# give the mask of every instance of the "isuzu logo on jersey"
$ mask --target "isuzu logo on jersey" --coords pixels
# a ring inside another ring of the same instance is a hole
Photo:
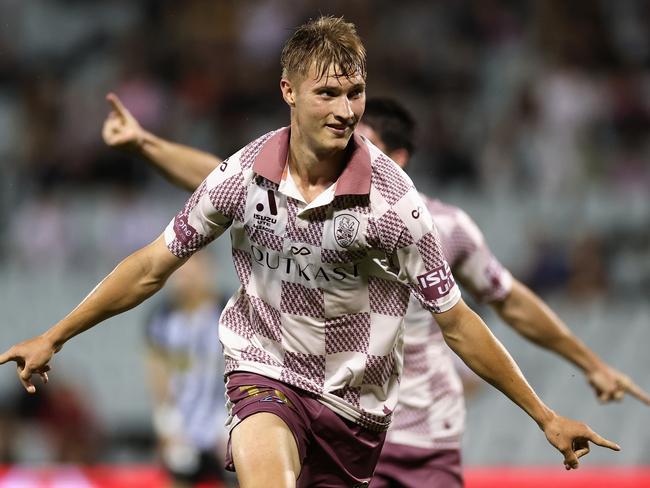
[[[417,277],[419,283],[422,288],[424,296],[428,299],[435,300],[442,298],[449,293],[455,284],[449,265],[445,262],[443,265]]]
[[[256,213],[265,211],[265,206],[262,202],[258,202],[255,208],[257,212],[252,215],[254,220],[253,227],[268,232],[272,232],[272,228],[277,222],[278,211],[274,193],[273,190],[268,189],[267,194],[268,210],[272,216]]]
[[[334,237],[339,246],[346,248],[350,246],[356,237],[360,223],[355,217],[349,214],[340,214],[334,220]]]

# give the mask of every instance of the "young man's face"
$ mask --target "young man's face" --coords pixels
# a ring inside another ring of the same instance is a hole
[[[365,109],[365,81],[362,76],[357,75],[350,77],[337,77],[334,66],[330,66],[327,74],[319,79],[313,66],[304,78],[291,81],[283,79],[281,85],[284,97],[287,102],[293,108],[295,120],[301,137],[315,153],[325,155],[345,149],[354,130]]]

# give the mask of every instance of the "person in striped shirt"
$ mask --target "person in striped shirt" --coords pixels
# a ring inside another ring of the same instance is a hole
[[[160,289],[168,277],[197,251],[230,228],[234,264],[241,284],[221,316],[220,339],[224,349],[229,415],[231,463],[242,487],[273,486],[369,486],[396,404],[402,364],[404,318],[411,294],[435,317],[448,345],[480,376],[503,392],[539,424],[548,441],[563,454],[566,469],[578,468],[579,458],[589,452],[589,442],[615,450],[621,449],[583,424],[556,414],[538,398],[515,363],[480,318],[463,301],[443,253],[433,220],[411,181],[395,162],[354,131],[365,109],[366,53],[353,25],[340,18],[320,17],[297,28],[283,47],[281,93],[290,110],[290,126],[264,134],[227,159],[205,179],[158,239],[125,259],[72,312],[40,336],[19,343],[0,355],[0,364],[16,361],[18,377],[28,392],[36,391],[31,377],[35,374],[46,380],[51,358],[68,340],[109,317],[132,308]]]
[[[219,318],[225,302],[216,294],[213,283],[214,271],[211,258],[203,253],[197,253],[172,276],[164,298],[153,310],[145,325],[147,375],[154,405],[153,423],[162,463],[170,477],[174,488],[190,487],[197,483],[224,479],[223,462],[226,442],[223,374],[224,370],[222,350],[217,339]]]

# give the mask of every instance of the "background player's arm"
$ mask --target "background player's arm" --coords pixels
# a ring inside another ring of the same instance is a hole
[[[152,396],[153,410],[153,424],[163,450],[169,443],[173,444],[175,440],[182,439],[182,417],[180,413],[174,406],[170,382],[173,370],[169,354],[161,348],[149,344],[146,358],[147,376]]]
[[[124,260],[67,316],[43,334],[14,346],[0,356],[0,364],[12,361],[17,362],[19,379],[28,392],[35,393],[35,387],[31,380],[33,374],[43,374],[49,370],[48,363],[53,355],[60,350],[66,341],[108,318],[133,308],[160,289],[168,278],[186,260],[177,258],[168,249],[162,235],[152,243],[129,256]]]
[[[221,164],[222,160],[208,153],[163,139],[143,129],[135,118],[124,106],[116,95],[110,94],[106,96],[112,108],[104,123],[102,133],[105,144],[122,149],[144,158],[154,167],[161,172],[163,176],[174,184],[190,191],[194,191],[209,174],[214,169]]]
[[[158,407],[169,402],[170,396],[170,390],[169,379],[171,375],[171,369],[169,365],[170,360],[167,354],[159,348],[151,345],[147,346],[146,358],[147,378],[149,382],[154,407]]]
[[[495,258],[486,243],[482,232],[473,220],[465,213],[459,210],[456,216],[456,232],[462,233],[464,241],[472,243],[462,260],[454,264],[453,272],[457,279],[481,301],[488,301],[504,321],[524,337],[534,343],[556,353],[582,369],[599,399],[603,402],[622,399],[626,391],[650,405],[650,397],[628,377],[610,366],[575,336],[554,312],[535,294],[520,282],[512,277]]]
[[[513,279],[511,291],[504,300],[491,303],[494,309],[504,321],[525,338],[563,357],[584,371],[589,381],[601,401],[620,400],[626,391],[650,406],[650,397],[628,377],[608,365],[594,352],[578,339],[554,312],[535,294],[518,280]]]
[[[454,307],[447,311],[436,315],[436,320],[439,324],[446,342],[455,353],[477,374],[501,391],[533,418],[544,432],[549,442],[563,454],[565,466],[569,469],[578,467],[578,458],[589,452],[588,440],[604,447],[619,450],[617,445],[601,437],[584,424],[563,417],[556,414],[540,400],[523,376],[520,370],[507,351],[495,337],[484,323],[461,299]]]

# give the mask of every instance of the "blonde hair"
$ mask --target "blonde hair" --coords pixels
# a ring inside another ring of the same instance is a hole
[[[361,40],[356,31],[354,24],[345,21],[342,17],[322,16],[298,27],[284,45],[281,56],[282,77],[291,79],[297,76],[305,77],[313,65],[319,80],[327,74],[329,69],[332,65],[336,71],[335,76],[348,78],[358,75],[365,79],[367,74],[366,59],[366,52]]]

